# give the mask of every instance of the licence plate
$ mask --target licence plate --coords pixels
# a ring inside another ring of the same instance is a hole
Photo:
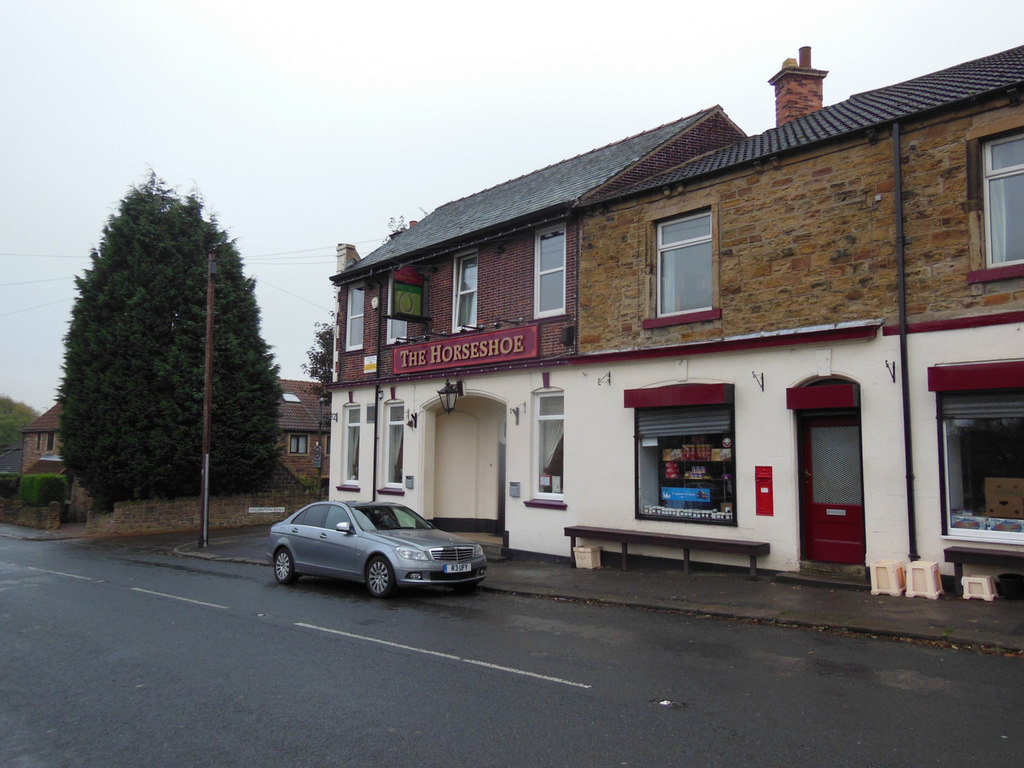
[[[444,573],[450,573],[471,572],[471,563],[457,563],[455,564],[446,564],[444,567]]]

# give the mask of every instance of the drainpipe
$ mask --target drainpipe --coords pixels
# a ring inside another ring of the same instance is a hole
[[[381,374],[381,338],[383,315],[382,287],[381,282],[376,282],[377,292],[376,298],[377,302],[377,322],[375,352],[377,363],[375,367],[374,410],[375,417],[374,422],[373,455],[371,501],[377,501],[379,449],[379,427],[380,417],[381,387],[379,381]]]
[[[905,237],[903,223],[903,210],[900,125],[895,121],[892,128],[895,198],[894,202],[896,234],[900,363],[900,373],[902,396],[903,435],[905,455],[909,551],[908,557],[912,562],[921,558],[917,550],[913,459],[908,368],[905,268]]]

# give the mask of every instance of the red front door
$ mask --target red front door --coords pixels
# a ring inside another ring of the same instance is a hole
[[[860,430],[857,416],[819,416],[804,418],[801,423],[802,484],[803,558],[809,560],[862,565],[865,560],[865,533],[862,486]]]

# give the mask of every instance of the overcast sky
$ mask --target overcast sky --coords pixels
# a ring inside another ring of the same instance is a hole
[[[75,296],[73,277],[87,269],[105,223],[129,188],[143,181],[150,170],[184,195],[195,190],[237,242],[248,273],[256,278],[263,331],[285,378],[300,378],[316,323],[330,320],[336,243],[353,242],[364,256],[384,241],[391,218],[418,219],[443,203],[718,104],[749,135],[774,126],[773,90],[767,82],[804,44],[812,47],[812,67],[830,71],[823,85],[827,104],[1024,43],[1024,4],[1015,0],[892,0],[704,3],[658,0],[546,2],[288,0],[1,0],[0,30],[0,393],[44,411],[52,405],[62,375],[63,341]]]

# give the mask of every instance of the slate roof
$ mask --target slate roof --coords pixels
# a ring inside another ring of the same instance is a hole
[[[22,448],[20,444],[6,447],[0,455],[0,474],[11,473],[16,474],[20,474],[21,470],[22,454]]]
[[[322,388],[318,381],[287,380],[281,379],[279,383],[284,395],[293,394],[298,398],[300,402],[290,402],[286,399],[281,400],[279,410],[279,425],[284,432],[317,432],[317,422],[320,411],[319,396]],[[327,414],[329,406],[325,406],[323,413]]]
[[[933,110],[954,107],[957,103],[984,97],[996,92],[1024,86],[1024,45],[897,84],[854,95],[848,99],[741,141],[676,168],[652,177],[623,194],[632,194],[726,170],[731,167],[875,128],[887,127],[896,121],[918,116]]]
[[[564,214],[585,193],[595,189],[640,160],[663,144],[697,123],[714,110],[710,109],[558,163],[467,197],[442,205],[420,221],[345,270],[346,276],[364,272],[375,265],[456,241],[474,233],[482,233],[502,225],[538,216],[547,212]]]

